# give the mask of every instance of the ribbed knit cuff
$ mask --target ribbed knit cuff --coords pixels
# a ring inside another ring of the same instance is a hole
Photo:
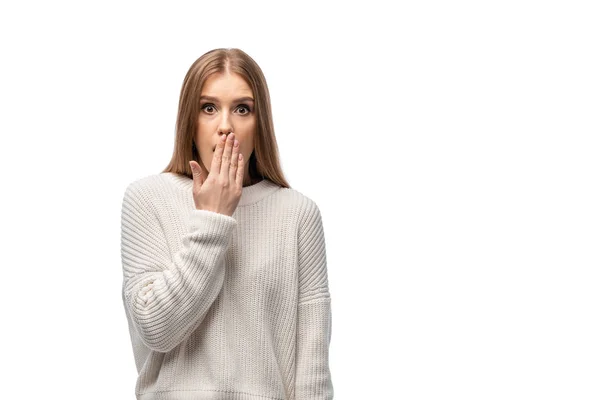
[[[236,225],[237,221],[232,217],[219,213],[207,210],[202,210],[194,209],[190,211],[188,226],[189,232],[193,232],[201,228],[213,231],[216,235],[225,232],[229,233],[232,227]]]

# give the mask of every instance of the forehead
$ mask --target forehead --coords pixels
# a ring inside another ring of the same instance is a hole
[[[242,96],[252,96],[252,90],[245,80],[240,75],[233,73],[216,73],[209,76],[204,83],[201,92],[201,97],[202,95],[225,99],[232,98],[236,98]]]

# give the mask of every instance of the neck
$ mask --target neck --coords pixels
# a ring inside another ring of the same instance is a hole
[[[262,181],[262,178],[255,178],[251,177],[248,175],[246,175],[243,182],[243,187],[250,186]]]

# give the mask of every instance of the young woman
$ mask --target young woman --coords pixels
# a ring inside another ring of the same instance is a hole
[[[253,59],[240,49],[217,49],[208,52],[194,62],[185,77],[180,95],[174,150],[171,161],[163,172],[132,181],[125,190],[122,206],[121,245],[123,276],[122,296],[138,375],[135,391],[137,399],[324,400],[333,398],[333,388],[329,366],[329,349],[332,327],[331,304],[328,282],[324,233],[320,210],[314,201],[289,186],[281,170],[272,119],[269,92],[262,71]]]

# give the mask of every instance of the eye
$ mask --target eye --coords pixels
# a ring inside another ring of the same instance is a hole
[[[240,107],[241,109],[245,109],[247,111],[244,113],[241,114],[244,115],[245,115],[251,112],[250,108],[246,105],[241,105]]]
[[[208,108],[214,108],[214,105],[210,103],[206,103],[208,104],[204,104],[201,108],[202,110],[206,110]],[[209,114],[211,113],[210,111]]]
[[[204,110],[210,114],[214,113],[214,105],[211,103],[207,103],[202,106],[201,105],[201,110]],[[251,111],[250,107],[244,104],[243,104],[238,107],[238,109],[243,109],[246,111],[240,114],[242,115],[246,115],[250,113]]]

